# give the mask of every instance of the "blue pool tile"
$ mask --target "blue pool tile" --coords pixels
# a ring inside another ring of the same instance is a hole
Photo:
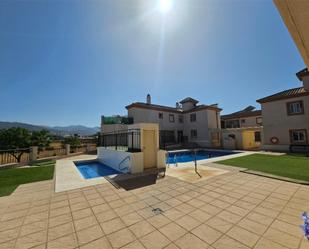
[[[75,162],[76,167],[85,179],[89,179],[99,177],[107,176],[110,175],[118,174],[122,173],[101,163],[97,162]]]

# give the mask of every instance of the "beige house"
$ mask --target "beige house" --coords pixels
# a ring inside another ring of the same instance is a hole
[[[257,102],[261,104],[262,108],[263,128],[263,150],[289,151],[291,145],[306,145],[309,143],[308,139],[309,125],[309,73],[307,69],[305,69],[296,74],[298,78],[303,81],[303,86],[283,91],[267,97],[257,100]]]
[[[147,95],[147,99],[146,102],[136,102],[126,106],[128,113],[128,119],[132,121],[134,124],[143,123],[155,123],[159,124],[160,136],[160,145],[167,146],[173,144],[188,143],[192,143],[207,147],[217,147],[221,146],[220,139],[220,131],[221,127],[220,122],[220,113],[221,109],[216,105],[198,105],[198,101],[190,97],[186,98],[178,103],[174,107],[152,104],[150,95]],[[102,120],[102,132],[110,131],[114,131],[120,126],[123,130],[126,126],[122,124],[117,124],[117,128],[115,125],[106,125]]]
[[[261,146],[262,116],[261,110],[255,110],[255,107],[251,106],[237,112],[226,115],[221,116],[222,138],[222,144],[225,149],[255,150],[259,150]]]

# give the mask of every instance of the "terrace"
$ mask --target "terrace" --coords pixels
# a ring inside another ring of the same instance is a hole
[[[224,174],[194,183],[183,181],[173,177],[167,177],[157,181],[157,184],[129,191],[117,189],[108,182],[96,185],[58,193],[54,192],[54,180],[20,185],[11,196],[0,198],[0,248],[160,248],[213,248],[217,249],[232,248],[297,248],[302,249],[308,247],[308,242],[304,239],[299,227],[301,223],[300,214],[309,207],[309,187],[302,185],[241,173],[235,168]],[[222,167],[212,163],[210,167]]]

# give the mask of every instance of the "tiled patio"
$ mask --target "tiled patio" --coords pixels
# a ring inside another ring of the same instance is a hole
[[[179,248],[183,249],[210,248],[222,249],[245,248],[271,249],[288,248],[309,248],[309,242],[304,239],[299,227],[302,222],[300,215],[304,210],[309,210],[309,187],[236,172],[232,172],[193,184],[170,177],[160,180],[154,185],[130,191],[118,190],[108,183],[60,193],[54,193],[53,181],[48,181],[24,185],[20,186],[10,197],[0,197],[0,247],[5,249],[16,248],[129,248],[135,249],[144,248],[166,248],[170,249]],[[152,208],[160,208],[165,212],[156,215],[152,212]]]

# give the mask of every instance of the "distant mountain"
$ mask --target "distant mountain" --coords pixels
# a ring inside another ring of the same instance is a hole
[[[64,126],[57,126],[53,127],[38,125],[34,125],[25,123],[15,122],[4,122],[0,121],[0,129],[7,129],[13,127],[19,127],[27,129],[31,131],[36,131],[44,129],[46,129],[50,131],[50,133],[57,135],[61,135],[61,136],[78,134],[83,136],[92,135],[100,131],[100,127],[88,127],[80,125]]]

